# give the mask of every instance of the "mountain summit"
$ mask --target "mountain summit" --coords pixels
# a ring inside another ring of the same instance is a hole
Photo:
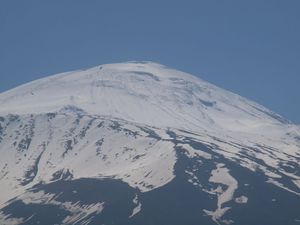
[[[89,69],[59,74],[31,82],[0,94],[0,224],[123,224],[153,225],[236,224],[250,225],[257,224],[300,224],[300,128],[279,115],[254,102],[206,82],[196,77],[153,62],[131,62],[102,65]]]
[[[188,74],[168,68],[162,65],[150,62],[143,63],[131,63],[109,64],[95,67],[90,69],[65,73],[52,76],[29,83],[4,93],[0,97],[0,113],[11,113],[22,114],[56,112],[60,110],[71,108],[77,108],[89,114],[109,116],[156,126],[183,128],[194,130],[208,128],[225,129],[243,131],[260,131],[262,127],[287,122],[283,118],[261,106],[237,95],[217,87]]]

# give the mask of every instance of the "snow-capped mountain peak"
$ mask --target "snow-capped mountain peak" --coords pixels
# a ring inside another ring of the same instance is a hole
[[[1,94],[0,99],[0,114],[33,114],[49,112],[55,112],[70,106],[84,111],[90,114],[109,116],[150,125],[190,129],[190,130],[220,128],[233,131],[252,131],[256,133],[266,127],[280,125],[288,122],[280,116],[251,101],[217,87],[186,73],[180,72],[152,62],[108,64],[81,71],[70,72],[44,78],[21,86]]]
[[[254,102],[235,94],[217,87],[196,77],[153,62],[130,62],[124,63],[100,65],[89,69],[64,73],[37,80],[0,94],[0,224],[9,224],[114,224],[145,224],[144,220],[156,225],[169,224],[177,225],[202,223],[207,224],[250,224],[257,224],[257,217],[247,213],[242,218],[239,210],[251,211],[255,215],[260,215],[262,209],[256,205],[263,205],[267,214],[270,209],[279,210],[284,207],[289,208],[288,213],[278,213],[266,219],[266,224],[272,225],[287,218],[291,219],[290,224],[297,223],[300,204],[300,128],[277,114]],[[50,210],[54,216],[50,219],[43,215]]]

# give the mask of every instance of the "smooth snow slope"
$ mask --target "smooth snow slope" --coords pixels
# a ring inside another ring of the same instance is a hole
[[[152,62],[140,63],[133,63],[108,64],[81,71],[77,71],[55,75],[26,84],[1,94],[0,99],[0,114],[24,114],[54,112],[70,106],[80,108],[89,114],[104,115],[155,126],[179,128],[193,130],[203,129],[212,130],[217,130],[221,129],[240,132],[261,133],[267,132],[282,133],[282,127],[288,127],[288,122],[278,115],[255,103],[230,92],[226,91],[190,75]]]

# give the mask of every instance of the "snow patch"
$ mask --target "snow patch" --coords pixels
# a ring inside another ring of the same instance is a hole
[[[208,215],[212,217],[212,220],[218,224],[220,224],[220,222],[228,224],[232,223],[234,221],[228,220],[223,220],[222,217],[230,208],[231,207],[222,207],[223,204],[232,200],[235,191],[238,187],[238,182],[230,175],[229,170],[224,166],[226,165],[219,163],[221,164],[217,164],[217,169],[216,169],[211,172],[211,176],[209,179],[210,182],[221,184],[226,186],[226,188],[224,191],[221,187],[213,191],[217,194],[218,198],[217,203],[217,208],[215,211],[211,211],[204,209],[203,211]]]
[[[199,157],[210,160],[211,158],[212,160],[212,155],[201,150],[196,149],[192,148],[189,144],[178,144],[177,146],[182,148],[186,150],[187,150],[187,154],[190,158]]]
[[[248,197],[244,196],[240,196],[240,197],[235,198],[235,202],[239,204],[246,204],[248,201]]]
[[[133,210],[132,214],[128,217],[131,218],[138,214],[141,210],[142,204],[138,201],[138,197],[137,194],[133,200],[133,202],[136,206]]]
[[[90,215],[100,214],[104,208],[104,202],[97,203],[86,205],[80,203],[80,201],[74,203],[72,202],[61,202],[56,200],[56,198],[61,194],[54,194],[46,193],[43,191],[39,191],[34,193],[33,192],[29,192],[18,197],[18,200],[22,200],[24,204],[36,204],[53,205],[58,206],[63,209],[71,213],[71,215],[67,216],[63,221],[63,223],[69,224],[73,223],[83,221],[87,218],[91,219]]]

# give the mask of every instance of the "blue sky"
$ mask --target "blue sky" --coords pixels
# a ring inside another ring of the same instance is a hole
[[[256,101],[264,105],[296,123],[300,124],[300,12],[300,0],[294,0],[199,0],[195,1],[157,0],[117,0],[86,0],[68,0],[34,1],[0,0],[0,92],[37,78],[65,71],[89,67],[101,64],[134,60],[148,60],[158,62],[196,75],[210,82]]]

